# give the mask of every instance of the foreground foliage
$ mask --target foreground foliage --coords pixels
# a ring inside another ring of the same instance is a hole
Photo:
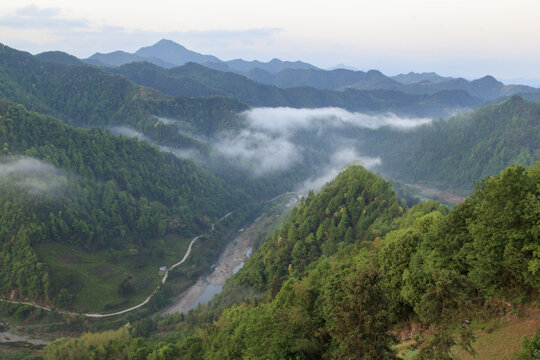
[[[450,211],[434,202],[423,202],[408,210],[403,209],[386,183],[358,167],[350,167],[318,195],[310,194],[292,214],[283,227],[270,238],[227,285],[223,296],[241,292],[242,286],[256,287],[263,294],[249,297],[225,310],[216,317],[201,310],[186,317],[173,316],[159,321],[158,326],[168,327],[170,352],[162,358],[205,359],[236,359],[245,358],[278,359],[296,358],[301,359],[394,359],[396,355],[393,349],[392,329],[403,320],[419,321],[425,329],[433,328],[421,343],[419,359],[453,359],[452,348],[457,344],[471,353],[474,338],[466,323],[481,316],[490,306],[490,299],[501,298],[516,302],[527,302],[539,291],[540,164],[527,170],[522,167],[511,167],[496,176],[482,181],[470,197]],[[143,350],[149,354],[165,347],[148,335]],[[63,343],[62,348],[52,344],[48,350],[60,356],[76,344],[77,339]],[[525,341],[524,354],[530,354],[535,339]],[[332,232],[339,232],[335,245]],[[133,343],[134,332],[126,338]]]

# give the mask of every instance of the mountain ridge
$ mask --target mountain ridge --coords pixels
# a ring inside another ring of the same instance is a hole
[[[324,70],[306,62],[298,61],[285,61],[275,58],[267,62],[263,62],[256,60],[248,61],[241,59],[236,59],[225,61],[211,55],[207,55],[192,51],[181,45],[171,40],[162,39],[153,45],[140,48],[133,54],[121,51],[117,51],[106,54],[97,53],[82,61],[91,64],[101,66],[119,66],[134,62],[146,61],[166,69],[170,69],[193,62],[215,70],[238,73],[258,82],[283,88],[296,87],[313,87],[317,89],[342,90],[349,88],[360,90],[394,90],[413,95],[426,95],[445,90],[465,90],[472,96],[488,101],[516,94],[533,93],[539,90],[525,85],[506,85],[489,75],[470,81],[463,78],[443,77],[433,72],[400,74],[390,77],[377,70],[370,70],[366,72],[343,69]]]
[[[133,53],[129,53],[124,51],[119,50],[104,54],[98,52],[83,60],[85,62],[89,64],[103,66],[119,66],[133,62],[138,62],[145,61],[169,69],[176,66],[180,66],[189,62],[193,62],[206,65],[217,69],[244,73],[256,68],[261,68],[272,73],[280,71],[287,68],[310,69],[317,69],[317,67],[307,63],[299,61],[285,61],[275,58],[267,62],[262,62],[257,60],[249,61],[241,59],[236,59],[224,61],[215,56],[202,54],[188,49],[182,45],[167,39],[162,39],[153,45],[142,47]]]

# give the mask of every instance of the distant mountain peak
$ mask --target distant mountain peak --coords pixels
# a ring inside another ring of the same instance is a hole
[[[116,50],[118,51],[114,51],[110,53],[107,54],[113,55],[133,55],[129,53],[121,50]],[[102,55],[106,55],[106,54],[98,53],[96,54]]]
[[[274,58],[266,63],[256,60],[250,61],[246,61],[242,59],[236,59],[225,62],[214,56],[195,52],[172,40],[163,38],[152,45],[139,48],[135,53],[128,53],[120,50],[105,54],[98,52],[83,61],[89,64],[104,66],[120,66],[127,63],[146,61],[167,69],[183,65],[189,62],[197,63],[215,69],[222,71],[231,71],[246,74],[252,69],[257,68],[273,73],[288,69],[318,69],[317,67],[308,63],[300,61],[284,61],[278,58]]]
[[[162,39],[153,45],[146,47],[141,48],[141,49],[145,48],[156,47],[175,47],[186,50],[188,49],[183,46],[184,45],[179,44],[172,40],[166,39]]]
[[[171,44],[180,45],[172,40],[163,38],[164,39],[159,40],[155,45],[160,44]]]
[[[490,75],[487,75],[483,77],[473,81],[474,82],[482,83],[487,84],[495,85],[496,84],[502,84],[502,83]]]
[[[135,52],[135,55],[150,58],[155,58],[178,66],[189,62],[206,63],[208,62],[219,63],[223,62],[215,56],[202,54],[192,51],[177,43],[171,40],[166,39],[162,39],[153,45],[141,48]]]
[[[358,71],[360,70],[354,67],[350,66],[349,66],[343,63],[340,63],[336,65],[331,67],[327,68],[328,71],[337,70],[339,69],[344,70]]]
[[[445,77],[438,74],[434,72],[423,72],[419,73],[411,71],[406,74],[399,74],[391,77],[392,79],[404,84],[427,83],[427,82],[435,84],[441,83],[452,80],[454,79],[451,77]]]

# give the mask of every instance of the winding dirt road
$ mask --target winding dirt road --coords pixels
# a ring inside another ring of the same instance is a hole
[[[147,304],[166,281],[168,277],[168,272],[185,262],[191,252],[193,244],[205,234],[202,234],[192,239],[184,256],[179,262],[171,266],[170,269],[167,269],[160,283],[156,288],[144,301],[139,304],[124,310],[109,314],[89,313],[79,313],[70,311],[66,311],[40,305],[30,302],[9,300],[7,299],[0,299],[0,301],[13,304],[27,305],[42,309],[46,311],[57,311],[58,313],[65,314],[81,315],[90,318],[104,318],[121,315],[135,310],[142,307]],[[211,225],[210,232],[214,231],[216,222],[217,223],[222,221],[232,214],[231,211]]]

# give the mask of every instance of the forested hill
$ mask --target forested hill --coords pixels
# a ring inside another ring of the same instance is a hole
[[[423,202],[409,209],[400,205],[388,184],[359,167],[350,167],[318,195],[310,194],[292,213],[281,229],[275,232],[226,286],[220,298],[224,303],[230,297],[242,300],[216,315],[200,309],[186,318],[177,316],[159,320],[159,331],[154,320],[146,320],[113,332],[86,335],[73,341],[59,340],[49,346],[45,354],[50,358],[62,358],[92,352],[99,358],[123,357],[158,358],[165,354],[171,358],[198,359],[322,359],[396,359],[395,336],[406,324],[416,324],[415,338],[408,341],[415,346],[416,359],[452,359],[457,344],[471,353],[475,333],[469,322],[483,321],[506,311],[509,303],[525,303],[536,300],[539,291],[540,165],[526,169],[518,166],[509,168],[496,176],[482,181],[471,196],[450,211],[435,202]],[[524,354],[523,359],[533,359],[533,342]],[[243,297],[254,286],[260,295]],[[135,338],[145,334],[146,340]]]
[[[74,56],[61,51],[48,51],[35,55],[35,57],[43,61],[45,61],[63,64],[72,65],[85,65],[81,60]]]
[[[483,101],[470,95],[464,91],[457,90],[436,92],[432,94],[412,95],[390,90],[381,90],[363,91],[351,89],[344,91],[337,91],[304,87],[298,87],[283,89],[274,86],[258,83],[243,76],[234,73],[215,70],[193,63],[167,70],[148,63],[132,63],[116,68],[105,68],[110,72],[123,75],[140,85],[153,87],[171,96],[189,96],[192,87],[197,94],[208,95],[220,94],[233,97],[251,106],[265,106],[269,107],[286,106],[298,108],[339,107],[353,111],[374,112],[393,112],[403,114],[419,116],[446,116],[451,113],[466,108],[475,108],[482,105]],[[190,88],[184,85],[190,83]]]
[[[146,246],[168,234],[188,238],[210,228],[211,222],[232,210],[239,210],[248,204],[249,200],[191,161],[182,160],[137,140],[110,135],[107,131],[96,129],[87,130],[74,128],[53,118],[27,111],[23,106],[1,101],[0,106],[0,221],[1,270],[0,293],[5,295],[15,291],[16,296],[42,300],[56,300],[63,283],[52,281],[48,273],[48,265],[36,257],[35,247],[50,242],[69,244],[93,251],[105,248],[139,248],[141,253]]]
[[[444,188],[452,188],[464,190],[470,190],[474,181],[486,176],[496,174],[511,164],[519,164],[529,166],[540,160],[540,104],[528,102],[517,95],[500,104],[488,106],[471,113],[444,120],[440,120],[406,133],[385,129],[366,132],[366,136],[360,142],[366,152],[381,156],[383,172],[395,178],[412,183],[434,184]]]
[[[220,97],[206,98],[192,98],[197,95],[188,93],[186,98],[173,98],[165,95],[156,90],[139,86],[120,75],[112,75],[96,67],[73,65],[48,61],[52,56],[55,60],[59,57],[66,58],[66,54],[43,54],[36,57],[0,44],[0,97],[23,105],[30,110],[52,115],[75,126],[107,126],[122,125],[131,127],[149,136],[157,141],[173,143],[180,147],[202,147],[193,140],[181,135],[174,126],[159,121],[152,115],[171,117],[188,123],[204,132],[220,127],[223,123],[235,121],[237,112],[245,110],[247,106],[233,99]]]
[[[371,241],[386,234],[391,228],[392,221],[406,211],[406,205],[400,204],[389,183],[360,167],[350,167],[316,195],[312,192],[292,211],[288,219],[278,232],[273,234],[252,257],[234,279],[234,283],[255,288],[259,290],[271,289],[275,293],[286,279],[295,274],[302,274],[308,265],[322,256],[330,257],[339,251],[360,241]]]

